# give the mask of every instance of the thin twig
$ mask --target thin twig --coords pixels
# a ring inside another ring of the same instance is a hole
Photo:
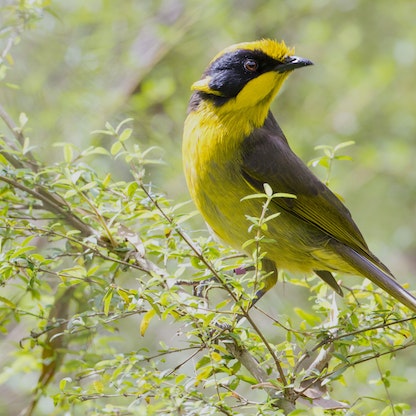
[[[16,124],[6,111],[3,106],[0,105],[0,117],[4,122],[17,141],[23,148],[25,139],[22,129],[17,126]],[[21,160],[19,160],[9,153],[2,151],[1,153],[14,167],[19,168],[25,167]],[[36,161],[31,152],[26,152],[25,156],[31,168],[35,172],[37,173],[38,165]],[[14,150],[17,150],[16,146],[6,138],[4,139],[9,147]]]
[[[171,217],[167,215],[140,180],[138,184],[168,223],[174,227],[176,232],[191,249],[199,259],[218,280],[234,301],[240,308],[242,314],[247,320],[261,339],[271,355],[273,359],[283,385],[287,387],[288,383],[285,374],[279,360],[274,351],[262,332],[246,310],[241,306],[236,296],[226,283],[223,280],[216,270],[211,264],[203,255],[198,248],[194,245],[192,240],[187,236],[185,232],[176,225]]]
[[[94,230],[79,218],[71,211],[66,208],[66,202],[63,200],[57,200],[56,196],[55,196],[45,189],[40,187],[35,188],[35,189],[27,187],[21,183],[14,180],[3,175],[0,175],[0,180],[31,195],[42,202],[45,209],[62,218],[68,223],[76,229],[80,231],[83,236],[88,236],[96,234],[95,230]]]

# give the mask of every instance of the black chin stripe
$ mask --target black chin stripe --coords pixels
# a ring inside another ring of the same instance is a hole
[[[230,100],[234,98],[232,97],[221,97],[216,95],[210,94],[205,93],[200,91],[196,91],[192,94],[188,107],[188,114],[192,111],[196,111],[198,108],[200,103],[205,100],[205,101],[209,101],[213,103],[216,107],[220,107],[226,103]]]

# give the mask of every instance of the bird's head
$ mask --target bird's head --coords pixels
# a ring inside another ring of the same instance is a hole
[[[220,112],[228,112],[239,111],[256,107],[264,107],[268,109],[270,104],[291,71],[300,67],[312,65],[312,62],[306,59],[294,56],[294,49],[286,46],[284,42],[267,39],[258,41],[235,44],[225,49],[215,56],[199,81],[195,82],[192,86],[194,93],[194,103],[202,100],[211,102]]]

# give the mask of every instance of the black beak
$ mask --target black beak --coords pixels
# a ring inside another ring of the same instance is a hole
[[[294,69],[302,67],[307,66],[313,65],[313,63],[309,60],[308,59],[296,56],[288,56],[280,63],[275,67],[275,71],[279,73],[281,73],[294,70]]]

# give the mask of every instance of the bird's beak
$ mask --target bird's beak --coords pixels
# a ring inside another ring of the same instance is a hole
[[[288,56],[280,63],[275,67],[275,71],[279,73],[281,73],[294,70],[295,69],[301,67],[313,65],[313,63],[309,60],[308,59],[296,56]]]

